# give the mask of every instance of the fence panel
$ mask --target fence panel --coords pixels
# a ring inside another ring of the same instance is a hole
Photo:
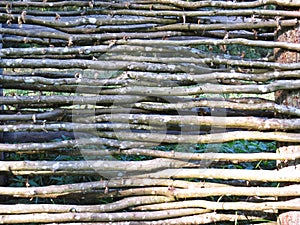
[[[1,83],[4,95],[0,97],[0,132],[3,137],[0,149],[4,156],[0,163],[1,186],[0,223],[13,224],[219,224],[227,223],[255,224],[299,223],[300,174],[299,169],[300,147],[300,102],[299,97],[300,77],[298,21],[300,17],[299,1],[191,1],[169,0],[138,0],[126,1],[0,1],[0,29],[2,48],[0,52]]]

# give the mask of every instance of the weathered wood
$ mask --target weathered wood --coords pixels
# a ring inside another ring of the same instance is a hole
[[[300,111],[298,99],[285,97],[282,93],[299,91],[300,63],[292,57],[299,57],[300,43],[292,43],[284,38],[274,41],[274,29],[287,34],[297,41],[298,34],[285,31],[298,26],[300,11],[274,10],[274,5],[300,7],[297,1],[272,0],[260,1],[192,1],[170,0],[104,1],[33,1],[0,1],[0,22],[7,24],[0,29],[5,48],[0,51],[0,65],[5,68],[6,75],[0,75],[0,84],[7,89],[6,95],[0,97],[0,104],[5,104],[5,109],[0,111],[0,131],[10,132],[4,134],[5,142],[0,144],[0,148],[9,158],[0,162],[0,170],[9,174],[10,187],[0,187],[0,194],[7,196],[11,200],[0,204],[0,223],[35,223],[114,224],[197,224],[222,221],[231,221],[237,224],[240,219],[252,223],[254,219],[269,219],[273,224],[279,210],[299,210],[298,201],[277,201],[278,197],[289,197],[294,198],[299,196],[299,164],[290,164],[299,160],[299,121]],[[274,141],[289,142],[275,153]],[[281,99],[275,102],[270,93],[280,90]],[[281,160],[284,168],[276,171],[275,160]],[[272,51],[275,47],[281,49],[277,52],[275,63]],[[99,179],[101,175],[101,181],[82,183],[90,179]],[[70,179],[79,183],[60,185],[56,183],[69,183]],[[39,204],[41,200],[47,203],[53,200],[56,204]],[[13,206],[18,202],[21,197],[24,205]],[[278,187],[278,181],[290,186]],[[233,140],[240,140],[230,149]],[[65,202],[68,206],[58,204]]]

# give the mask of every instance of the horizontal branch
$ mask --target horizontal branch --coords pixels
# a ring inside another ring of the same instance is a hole
[[[193,182],[181,180],[161,179],[135,179],[115,179],[96,181],[92,182],[78,183],[58,185],[45,186],[41,187],[0,187],[1,194],[8,196],[24,198],[32,198],[36,197],[45,198],[56,198],[61,196],[65,196],[69,194],[84,193],[89,192],[95,190],[100,190],[121,188],[138,187],[144,187],[159,186],[181,188],[204,188],[223,187],[230,186],[225,184],[205,182]]]
[[[55,120],[63,115],[63,110],[58,109],[50,111],[41,113],[29,114],[4,114],[6,115],[1,114],[0,117],[0,121],[6,121],[10,120],[19,121],[33,121],[33,122],[37,120]]]
[[[230,214],[221,214],[217,213],[213,212],[215,213],[206,213],[197,215],[189,216],[184,216],[176,218],[171,219],[167,219],[147,221],[143,220],[144,221],[133,221],[115,222],[110,222],[111,225],[128,225],[128,222],[130,222],[130,225],[163,225],[168,224],[173,225],[184,224],[188,225],[197,224],[204,224],[229,221],[233,222],[245,220],[248,222],[253,220],[254,221],[264,221],[264,218],[259,217],[255,216],[244,215]],[[90,225],[105,225],[108,223],[82,223],[78,224],[80,223],[73,223],[74,225],[80,225],[85,224]],[[265,224],[260,223],[260,225],[275,225],[278,223],[276,222],[274,223],[263,223]],[[68,224],[62,223],[58,223],[61,225],[66,225]],[[46,224],[49,225],[54,225],[52,224]]]
[[[178,21],[174,19],[156,18],[121,18],[123,19],[117,18],[112,18],[90,17],[79,17],[72,20],[66,22],[58,20],[53,20],[53,18],[42,17],[38,17],[26,15],[23,20],[25,20],[27,24],[35,25],[39,25],[47,27],[57,28],[57,29],[61,30],[61,28],[66,28],[92,25],[96,26],[117,25],[125,25],[144,24],[148,23],[153,24],[168,24],[173,23]],[[18,15],[14,14],[8,14],[0,13],[0,21],[2,20],[6,21],[9,20],[13,23],[18,23]]]
[[[217,2],[213,1],[193,2],[187,2],[180,0],[140,0],[138,1],[134,1],[133,4],[150,4],[148,5],[155,4],[159,4],[172,5],[183,8],[190,9],[208,7],[232,8],[236,9],[241,8],[253,8],[265,5],[269,5],[271,4],[284,6],[289,7],[299,7],[300,3],[296,2],[287,2],[283,0],[267,0],[263,1],[241,2],[237,2],[239,3],[234,2],[218,1]],[[3,1],[0,5],[5,7],[7,4],[11,4],[14,7],[33,7],[50,8],[48,9],[55,8],[61,8],[65,6],[84,7],[90,7],[90,4],[88,2],[72,1],[47,2],[15,2]],[[96,7],[101,6],[111,7],[115,6],[122,7],[115,3],[97,3],[97,2],[92,5]],[[127,6],[130,7],[132,3],[129,2]],[[123,2],[124,6],[126,6]]]
[[[300,81],[296,80],[282,80],[274,81],[268,84],[242,84],[230,85],[206,83],[206,84],[201,83],[189,86],[177,86],[174,82],[173,87],[169,82],[157,87],[154,83],[137,82],[133,80],[131,81],[124,81],[112,80],[106,84],[104,80],[103,82],[95,81],[95,86],[90,86],[84,83],[89,83],[89,81],[82,81],[84,87],[79,80],[76,85],[61,85],[55,84],[53,89],[56,90],[55,86],[59,86],[58,90],[67,91],[86,93],[100,93],[104,95],[114,95],[119,96],[126,95],[167,96],[181,96],[203,94],[214,93],[212,94],[237,93],[247,93],[262,94],[274,92],[280,90],[294,90],[300,88]],[[25,82],[24,86],[30,90],[36,88],[30,88],[30,85],[34,84],[41,88],[41,90],[47,90],[51,91],[52,85],[46,86],[43,84],[39,85],[38,81],[43,81],[44,79],[37,80],[36,78],[22,78],[18,80],[24,80]],[[97,86],[97,83],[107,86],[111,83],[129,85],[126,87],[120,87],[118,86],[113,89],[107,89],[101,86]],[[7,87],[13,87],[13,83],[3,85]],[[21,85],[16,84],[17,87],[23,87],[21,83]],[[65,83],[67,83],[68,79],[65,79]],[[74,80],[70,81],[74,83]]]
[[[59,7],[57,8],[68,6],[72,6],[81,7],[86,6],[84,7],[89,7],[89,3],[84,1],[83,2],[77,1],[69,1],[51,2],[16,2],[2,1],[0,4],[2,6],[10,5],[13,7],[33,7],[50,8],[54,8]]]
[[[247,129],[268,130],[281,130],[300,129],[300,119],[279,119],[275,118],[273,119],[250,117],[233,117],[215,116],[181,115],[177,116],[173,115],[156,115],[122,114],[114,115],[100,115],[95,117],[96,122],[102,122],[106,121],[111,122],[117,122],[133,124],[165,125],[169,124],[182,125],[191,125],[198,126],[198,131],[200,131],[200,126],[208,126],[225,128],[243,128]],[[97,125],[94,126],[97,128]],[[1,125],[0,130],[1,132]]]
[[[66,140],[57,142],[35,143],[36,142],[28,143],[10,144],[4,143],[0,143],[0,151],[5,152],[20,152],[33,153],[46,151],[58,149],[63,148],[81,148],[88,145],[97,146],[101,149],[105,146],[115,147],[120,149],[127,148],[153,146],[153,143],[141,142],[133,141],[135,142],[127,141],[120,141],[111,139],[99,138],[91,137],[93,138],[84,138],[80,136],[80,134],[75,133],[77,140]]]
[[[166,72],[183,72],[197,74],[201,74],[213,72],[215,71],[204,64],[222,64],[232,66],[241,66],[257,68],[269,68],[287,70],[300,70],[300,63],[291,63],[287,64],[283,63],[265,62],[261,61],[235,60],[223,58],[205,58],[201,59],[197,58],[187,58],[189,59],[181,58],[169,59],[164,58],[156,59],[149,57],[144,58],[140,57],[136,57],[133,59],[139,61],[121,61],[113,60],[115,63],[107,63],[107,61],[82,60],[76,59],[65,60],[45,59],[2,59],[0,62],[0,66],[6,68],[45,68],[68,69],[89,69],[113,71],[122,71],[126,70],[137,71]],[[174,63],[172,64],[161,64],[165,61]],[[190,65],[186,63],[197,64],[201,66]],[[145,59],[151,62],[144,62]]]
[[[0,205],[0,214],[17,214],[40,213],[62,213],[75,212],[80,213],[91,212],[95,213],[104,212],[108,212],[119,211],[130,207],[148,204],[160,203],[174,201],[174,199],[170,197],[158,196],[141,196],[137,197],[132,197],[126,198],[110,203],[98,205],[71,205],[49,204],[28,204],[6,205]]]
[[[99,130],[112,131],[118,131],[123,130],[127,131],[131,129],[136,130],[160,131],[160,130],[164,131],[167,130],[163,127],[157,126],[153,126],[138,124],[132,124],[116,123],[112,124],[108,123],[102,124],[77,124],[71,123],[49,124],[45,124],[48,122],[44,120],[43,125],[31,124],[6,125],[0,125],[0,132],[20,132],[24,131],[31,132],[37,131],[42,132],[56,131],[83,132],[91,132]]]
[[[64,47],[58,47],[52,48],[54,47],[36,48],[8,48],[0,49],[0,54],[1,58],[6,57],[16,56],[20,57],[30,55],[46,55],[44,54],[53,55],[64,55],[75,54],[85,56],[83,55],[88,55],[96,53],[114,53],[135,52],[133,51],[140,52],[163,52],[167,53],[173,52],[177,50],[187,51],[187,49],[180,47],[175,47],[171,48],[168,46],[158,45],[149,46],[145,47],[146,46],[123,45],[116,45],[112,46],[106,45],[84,46]]]
[[[299,190],[299,185],[289,185],[291,186],[281,187],[282,188],[274,187],[220,187],[208,189],[209,188],[195,188],[191,190],[189,189],[181,189],[162,187],[153,187],[135,188],[119,190],[114,191],[110,191],[106,193],[94,193],[97,198],[101,198],[109,196],[112,197],[125,197],[129,196],[150,195],[162,195],[168,197],[173,197],[177,200],[184,199],[205,198],[215,196],[242,196],[273,197],[296,197],[300,195]]]
[[[150,40],[146,42],[143,42],[139,40],[119,40],[115,43],[120,44],[141,45],[145,46],[149,45],[156,46],[174,46],[207,45],[233,45],[231,44],[237,45],[252,46],[270,48],[280,48],[298,51],[300,50],[300,44],[294,43],[282,42],[268,41],[254,40],[250,40],[243,38],[235,38],[233,39],[225,39],[221,40],[209,39],[187,40],[177,41],[179,40]]]
[[[204,208],[212,210],[246,210],[259,211],[272,210],[275,214],[277,210],[300,210],[299,200],[293,200],[273,202],[264,202],[260,203],[246,202],[217,202],[202,200],[187,200],[179,202],[181,201],[154,204],[135,207],[134,206],[134,210],[142,211],[147,210],[147,211],[152,210],[156,210],[175,209],[195,207]],[[257,189],[259,190],[259,186]]]
[[[5,104],[9,105],[14,104],[24,105],[45,104],[68,105],[85,105],[90,104],[94,105],[99,104],[116,104],[119,106],[123,104],[135,103],[141,100],[146,100],[148,97],[127,95],[114,96],[110,95],[92,96],[70,96],[54,95],[52,96],[10,96],[0,97],[0,104]],[[80,93],[80,90],[77,91]]]
[[[60,31],[58,32],[39,32],[24,30],[13,29],[7,28],[0,28],[0,32],[4,35],[8,34],[10,35],[14,35],[35,38],[44,38],[57,39],[64,40],[65,42],[64,46],[70,46],[77,43],[77,42],[84,41],[89,43],[89,45],[93,45],[99,41],[105,41],[109,40],[122,39],[127,37],[134,38],[142,39],[155,38],[163,38],[173,36],[181,36],[189,33],[183,32],[172,31],[152,32],[137,32],[133,33],[129,32],[129,33],[125,32],[117,33],[107,33],[99,34],[95,33],[89,34],[68,34]]]
[[[125,169],[119,170],[97,170],[97,165],[99,169],[101,167],[97,164],[93,169],[93,164],[89,164],[90,168],[86,168],[85,170],[77,169],[70,169],[71,165],[69,162],[69,167],[64,170],[55,170],[55,166],[60,164],[52,163],[48,170],[42,170],[43,168],[41,162],[37,161],[36,163],[35,170],[28,170],[25,168],[21,170],[22,164],[18,169],[19,161],[15,162],[9,162],[1,167],[3,171],[9,171],[15,175],[52,175],[54,174],[58,176],[63,175],[75,175],[73,176],[84,175],[92,176],[99,175],[109,178],[155,178],[159,179],[163,178],[168,179],[172,178],[173,179],[179,178],[180,179],[217,179],[226,180],[230,179],[239,180],[247,180],[263,182],[300,182],[300,176],[296,173],[297,169],[293,168],[295,172],[291,173],[290,169],[288,174],[285,170],[281,171],[273,170],[253,170],[231,169],[201,169],[199,168],[195,169],[191,168],[187,169],[183,168],[173,169],[165,169],[158,172],[148,173],[137,168],[140,164],[131,163],[131,168],[124,170]],[[18,170],[10,170],[6,168],[11,163],[16,163],[15,168]],[[147,193],[141,192],[142,195],[154,193],[150,189]],[[289,191],[290,196],[300,196],[300,193],[291,194]],[[34,161],[26,163],[30,165],[34,163]],[[136,191],[130,195],[139,194]],[[155,194],[165,195],[160,192]],[[80,166],[85,163],[80,163]],[[126,166],[126,163],[122,164]],[[131,196],[129,195],[123,195],[126,196]]]
[[[228,153],[208,152],[211,150],[208,146],[206,153],[181,152],[173,151],[169,152],[156,150],[146,149],[138,149],[134,148],[132,149],[119,151],[111,150],[110,153],[129,155],[142,155],[155,157],[166,158],[185,160],[209,160],[212,162],[216,161],[216,162],[220,161],[233,162],[231,163],[248,162],[266,160],[294,160],[300,158],[300,153],[288,154],[282,153]],[[88,149],[84,154],[89,154]],[[96,156],[98,152],[95,151]],[[278,151],[280,152],[280,147]]]
[[[183,84],[195,83],[202,84],[205,82],[213,84],[217,82],[224,83],[231,81],[239,84],[241,80],[247,82],[252,81],[259,82],[282,78],[298,78],[300,77],[298,70],[294,71],[273,72],[260,74],[248,74],[232,72],[217,72],[205,74],[161,74],[143,72],[136,72],[132,71],[124,73],[116,78],[112,77],[107,79],[103,78],[99,79],[84,78],[75,78],[75,73],[72,78],[63,77],[63,74],[60,75],[62,78],[56,77],[59,74],[53,74],[54,78],[41,77],[37,75],[33,76],[29,74],[27,76],[21,75],[0,75],[0,81],[4,88],[15,88],[29,90],[40,90],[74,92],[78,90],[84,90],[96,93],[107,86],[115,85],[120,86],[156,86],[159,82],[160,87],[167,86],[179,86]],[[271,88],[276,88],[276,84],[276,83],[267,84]],[[257,85],[258,88],[265,87],[261,85]],[[280,83],[286,83],[282,79]],[[277,87],[281,85],[277,83]],[[71,76],[71,74],[65,76]],[[235,87],[239,87],[237,84]],[[250,87],[248,86],[243,86],[244,87]]]
[[[115,86],[115,87],[143,85],[144,86],[155,86],[158,84],[152,81],[130,80],[122,80],[117,78],[113,78],[114,75],[111,75],[112,78],[102,79],[74,78],[65,78],[57,79],[47,78],[35,76],[20,76],[0,75],[0,82],[4,88],[13,89],[33,90],[46,91],[54,91],[67,92],[74,93],[79,91],[83,93],[99,93],[103,89],[112,88],[108,86]],[[160,82],[162,86],[172,86],[177,85],[175,82],[169,81]],[[73,75],[76,76],[76,74]]]
[[[165,74],[160,73],[140,72],[130,71],[126,72],[126,76],[124,76],[124,79],[147,80],[159,82],[166,81],[194,82],[198,83],[209,82],[213,83],[223,81],[227,81],[227,79],[232,79],[237,82],[240,80],[263,82],[274,79],[293,78],[300,78],[300,70],[291,71],[287,71],[259,73],[253,73],[257,70],[252,69],[251,73],[227,72],[217,72],[205,74],[193,74],[183,73],[173,74],[163,73]]]
[[[206,30],[204,31],[217,30],[248,30],[264,28],[275,28],[279,27],[279,25],[283,27],[294,27],[297,23],[297,19],[292,19],[288,20],[281,20],[279,24],[277,21],[262,21],[258,23],[249,22],[245,22],[230,24],[225,23],[223,24],[192,24],[188,23],[174,24],[159,26],[153,28],[152,31],[199,31]]]
[[[85,170],[89,171],[93,169],[97,171],[120,171],[120,172],[124,171],[146,172],[155,171],[160,169],[171,168],[192,167],[196,167],[197,165],[191,162],[187,162],[183,161],[168,159],[160,158],[162,159],[157,158],[152,160],[138,161],[120,161],[112,160],[104,161],[100,160],[72,161],[2,161],[0,167],[0,171],[12,172],[17,171],[38,171],[42,174],[42,171],[51,171],[54,173],[57,171],[78,171]]]
[[[1,215],[0,218],[3,223],[8,224],[14,224],[29,223],[33,222],[37,223],[64,222],[75,222],[82,221],[80,222],[95,221],[103,221],[107,222],[118,221],[129,221],[133,220],[135,221],[154,220],[170,218],[174,218],[182,216],[193,215],[198,214],[205,213],[209,212],[209,210],[193,208],[189,209],[171,210],[165,210],[154,212],[127,212],[105,213],[78,213],[74,212],[62,213],[53,213],[43,214],[45,213],[37,214],[31,214],[9,215]]]
[[[143,53],[155,52],[159,52],[163,53],[178,51],[186,52],[187,54],[187,49],[181,48],[178,46],[213,45],[233,45],[231,44],[239,45],[252,46],[270,48],[281,48],[296,51],[300,51],[300,44],[295,43],[281,42],[270,41],[250,40],[243,38],[236,38],[232,39],[227,39],[219,40],[209,39],[187,40],[148,40],[147,42],[140,40],[118,40],[113,47],[106,45],[90,46],[76,47],[68,48],[70,47],[44,48],[18,48],[0,49],[0,55],[3,59],[3,57],[15,56],[21,57],[27,55],[44,55],[49,54],[54,55],[58,54],[69,55],[67,54],[89,55],[95,53],[112,53],[129,52],[138,51]],[[177,47],[170,48],[170,46],[175,46]],[[192,52],[196,54],[197,56],[197,52]]]
[[[0,66],[6,68],[45,68],[68,69],[91,69],[103,71],[120,71],[129,70],[138,71],[169,72],[180,72],[184,71],[184,69],[188,70],[188,67],[181,66],[181,65],[161,64],[161,62],[157,63],[138,62],[124,61],[115,61],[112,63],[107,63],[107,61],[82,60],[76,59],[63,60],[55,59],[2,59],[0,62]],[[207,67],[205,72],[211,72],[214,70]]]
[[[98,122],[111,122],[109,123],[97,123],[93,124],[89,123],[58,123],[47,124],[47,120],[43,125],[35,124],[26,124],[4,125],[0,125],[0,132],[35,131],[77,131],[75,132],[84,131],[109,130],[114,130],[114,131],[134,129],[144,130],[162,130],[166,132],[168,131],[167,125],[171,124],[183,126],[189,125],[194,127],[192,128],[182,128],[182,133],[192,131],[200,132],[201,130],[200,126],[211,126],[225,129],[232,128],[236,128],[256,130],[293,130],[300,129],[300,119],[282,119],[276,118],[272,119],[251,117],[234,117],[198,116],[193,116],[181,115],[177,116],[169,115],[150,115],[128,114],[119,114],[117,115],[106,115],[96,116],[95,120]],[[87,119],[85,120],[89,122],[93,120],[93,118]],[[33,120],[37,118],[29,118]]]
[[[216,133],[201,135],[187,135],[183,134],[179,135],[166,134],[154,133],[138,133],[130,132],[132,133],[124,132],[100,132],[99,130],[98,135],[99,137],[112,138],[116,138],[120,140],[142,141],[156,143],[165,143],[188,144],[213,143],[220,143],[232,141],[237,140],[258,140],[262,141],[265,140],[269,140],[287,142],[292,142],[296,143],[300,141],[300,134],[296,133],[274,132],[245,131],[234,131],[225,133]]]
[[[189,179],[187,178],[210,179],[236,179],[257,181],[268,182],[300,182],[300,176],[296,169],[294,173],[288,173],[285,171],[279,171],[271,170],[273,171],[261,170],[254,170],[230,169],[186,169],[180,168],[182,169],[168,169],[154,173],[150,174],[137,175],[136,178],[182,178]],[[232,190],[226,190],[228,191],[225,195],[232,192]],[[300,194],[300,188],[296,193]],[[252,193],[255,197],[258,193]],[[271,193],[266,191],[266,195]],[[251,196],[249,189],[248,192],[245,190]]]
[[[300,3],[298,2],[287,2],[284,0],[269,0],[259,1],[259,0],[248,2],[238,2],[216,1],[208,1],[192,2],[188,2],[180,0],[140,0],[135,3],[147,3],[152,4],[150,3],[171,4],[180,7],[190,9],[208,7],[233,8],[235,9],[242,8],[253,8],[265,5],[269,5],[271,4],[289,7],[299,7]]]
[[[217,93],[221,94],[226,93],[253,93],[258,94],[274,92],[280,90],[291,90],[300,89],[300,80],[278,80],[268,84],[264,84],[258,85],[259,84],[239,85],[232,85],[212,84],[208,83],[204,84],[199,84],[190,86],[174,87],[151,87],[137,86],[121,87],[116,89],[102,90],[101,91],[102,94],[113,94],[118,95],[125,94],[123,95],[130,94],[144,95],[155,96],[174,96],[193,95],[211,93]]]
[[[272,111],[281,114],[288,114],[300,117],[300,109],[295,107],[288,106],[276,104],[271,102],[261,103],[251,103],[251,99],[249,103],[240,103],[228,101],[220,101],[202,100],[201,99],[191,102],[168,103],[162,103],[152,102],[154,103],[139,102],[134,104],[134,107],[146,110],[161,111],[176,110],[189,109],[197,107],[201,107],[222,108],[227,108],[237,110],[261,110]]]
[[[215,16],[224,16],[229,17],[227,16],[238,17],[255,16],[255,18],[260,17],[271,17],[272,19],[278,16],[286,17],[299,18],[300,17],[300,13],[296,11],[277,10],[254,9],[225,9],[203,10],[197,10],[197,11],[185,9],[184,11],[176,10],[137,10],[132,9],[134,8],[127,9],[121,8],[123,9],[110,9],[112,10],[107,9],[103,10],[103,13],[115,15],[130,15],[150,17],[171,16],[175,16],[183,18],[184,17],[197,17],[204,16],[202,17]],[[56,16],[53,12],[51,16]]]

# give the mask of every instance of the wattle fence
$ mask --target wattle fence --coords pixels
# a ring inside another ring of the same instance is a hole
[[[2,70],[0,76],[1,93],[0,100],[0,223],[9,224],[226,224],[300,224],[300,144],[300,91],[299,32],[300,2],[279,0],[235,1],[191,1],[169,0],[105,1],[0,1],[0,66]]]

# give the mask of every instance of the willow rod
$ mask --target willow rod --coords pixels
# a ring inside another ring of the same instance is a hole
[[[196,107],[200,107],[223,108],[228,108],[238,110],[266,110],[273,111],[277,113],[287,114],[294,115],[300,117],[300,109],[295,107],[280,105],[272,102],[260,103],[253,103],[250,99],[248,103],[242,103],[227,101],[226,100],[222,101],[218,101],[206,100],[199,99],[192,102],[167,103],[147,102],[139,102],[134,104],[134,107],[141,109],[148,110],[160,111],[175,110],[190,109]]]
[[[246,210],[259,211],[272,210],[275,214],[279,210],[299,210],[300,208],[299,201],[295,200],[282,201],[274,202],[263,202],[259,203],[247,202],[215,202],[203,200],[186,200],[184,201],[180,201],[147,205],[134,207],[134,210],[154,210],[175,209],[184,208],[197,207],[204,208],[212,210]]]
[[[229,161],[233,163],[246,162],[265,160],[294,160],[300,157],[300,153],[287,154],[283,153],[227,153],[209,152],[213,150],[208,147],[206,152],[204,153],[183,152],[171,151],[169,152],[156,150],[146,149],[139,149],[135,148],[127,150],[122,150],[121,152],[115,151],[110,152],[112,153],[130,155],[142,155],[156,157],[164,157],[173,159],[188,160],[200,160],[223,161]],[[88,150],[84,153],[88,155]],[[278,151],[280,152],[280,147]],[[94,153],[97,155],[97,152]]]
[[[154,130],[163,130],[167,131],[166,124],[187,125],[195,126],[196,131],[201,132],[200,126],[207,126],[220,127],[225,129],[232,128],[238,128],[256,130],[293,130],[300,129],[300,119],[270,119],[251,117],[232,117],[196,116],[191,116],[183,115],[179,116],[167,115],[149,115],[127,114],[121,114],[119,115],[111,115],[98,116],[94,119],[99,122],[105,121],[114,123],[113,124],[109,123],[94,124],[88,123],[65,123],[47,124],[47,121],[44,125],[34,124],[0,125],[0,132],[34,131],[70,131],[109,130],[113,130],[140,129],[140,130],[144,129],[148,130],[151,128]],[[189,129],[182,128],[182,133],[189,131]]]
[[[180,7],[185,8],[191,9],[207,7],[233,8],[235,9],[242,8],[251,8],[258,7],[260,6],[273,4],[282,6],[291,7],[299,7],[300,3],[297,1],[288,2],[284,0],[266,0],[262,1],[258,0],[249,2],[239,2],[217,1],[208,1],[192,2],[188,2],[180,0],[139,0],[135,2],[138,3],[146,3],[151,4],[149,3],[164,4],[169,4]]]
[[[159,186],[181,188],[205,188],[222,187],[231,186],[225,184],[205,182],[193,182],[181,180],[161,179],[151,179],[141,178],[143,179],[135,178],[132,179],[128,178],[122,179],[115,179],[105,180],[90,182],[67,184],[59,185],[54,185],[38,187],[0,187],[1,194],[8,196],[18,197],[23,198],[31,198],[35,197],[46,198],[56,198],[60,196],[66,196],[70,194],[82,193],[87,192],[94,190],[100,190],[122,188],[153,186]]]
[[[1,222],[7,224],[17,224],[35,222],[33,223],[67,222],[75,222],[82,221],[80,222],[97,221],[109,222],[116,221],[129,221],[133,220],[135,221],[154,220],[170,218],[174,218],[182,216],[192,215],[204,213],[208,212],[209,210],[200,209],[194,208],[189,209],[169,210],[159,211],[155,213],[151,212],[125,212],[103,213],[78,213],[74,212],[62,213],[50,213],[46,214],[42,213],[41,214],[35,213],[37,214],[4,215],[0,215]]]
[[[138,175],[135,177],[140,178],[185,178],[216,179],[236,179],[247,180],[269,182],[267,181],[274,182],[286,182],[290,181],[295,182],[300,182],[300,175],[296,173],[296,168],[294,173],[287,173],[286,171],[264,170],[254,170],[230,169],[185,169],[168,169],[164,170],[154,173]],[[245,194],[247,193],[251,196],[259,194],[257,193],[250,193],[250,191],[245,189]],[[296,185],[294,190],[300,195],[300,189],[298,190],[296,189],[300,187]],[[229,190],[223,195],[227,195],[228,193],[233,194],[232,190],[227,189]],[[266,191],[266,195],[270,195],[270,192]],[[277,189],[278,191],[281,189]],[[288,196],[288,192],[286,193]],[[290,193],[289,193],[289,194],[294,195]]]
[[[180,50],[179,46],[207,45],[240,45],[260,47],[271,48],[279,48],[291,50],[296,51],[300,51],[300,44],[294,43],[282,42],[268,41],[254,40],[250,40],[243,38],[235,38],[231,39],[220,40],[210,39],[188,40],[150,40],[146,42],[141,40],[119,40],[115,43],[119,44],[112,47],[105,45],[76,47],[68,48],[69,47],[46,48],[18,48],[0,49],[0,57],[18,56],[20,57],[26,55],[36,55],[55,54],[87,54],[103,52],[110,53],[120,52],[135,51],[139,51],[147,53],[150,52],[169,52],[176,51]],[[170,46],[177,46],[177,48],[170,48]],[[182,51],[187,51],[187,49],[182,49]],[[195,55],[198,53],[196,51]]]

